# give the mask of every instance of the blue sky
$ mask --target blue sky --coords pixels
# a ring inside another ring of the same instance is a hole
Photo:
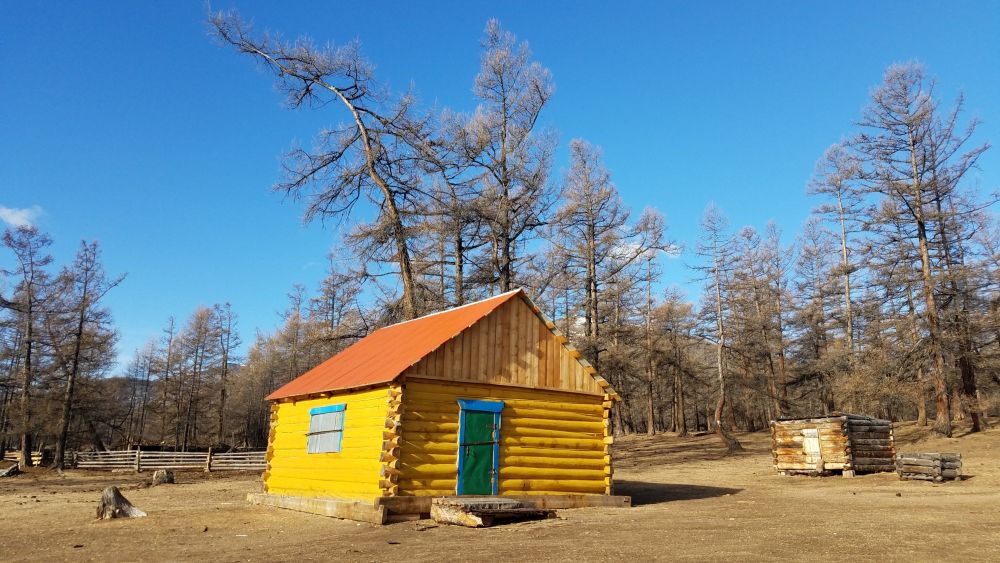
[[[470,87],[479,62],[479,42],[485,22],[492,16],[530,43],[536,58],[553,72],[557,92],[541,121],[559,131],[560,149],[552,178],[561,178],[569,139],[580,137],[602,146],[617,186],[636,213],[647,204],[665,213],[674,239],[693,247],[699,218],[713,199],[737,226],[777,220],[790,240],[817,202],[805,196],[805,185],[825,147],[848,133],[887,64],[918,59],[939,79],[939,92],[950,99],[960,88],[966,92],[967,113],[984,120],[976,139],[1000,142],[1000,4],[993,2],[718,3],[700,2],[449,2],[279,3],[216,2],[215,9],[236,8],[260,27],[337,43],[358,38],[382,81],[399,90],[414,85],[424,104],[470,111],[475,106]],[[292,283],[314,286],[324,273],[326,254],[339,235],[334,229],[301,224],[301,206],[268,191],[278,174],[279,156],[296,141],[307,144],[317,129],[345,119],[334,109],[298,112],[284,109],[268,75],[208,36],[202,2],[122,3],[6,2],[0,16],[3,75],[0,86],[0,218],[24,212],[56,239],[53,254],[67,262],[81,239],[99,240],[110,273],[128,272],[126,282],[107,297],[121,332],[120,353],[125,357],[161,330],[170,314],[182,322],[197,305],[229,301],[238,313],[245,342],[275,326]],[[991,150],[971,179],[989,189],[1000,187],[1000,149]],[[663,264],[669,282],[688,285],[693,275],[683,267],[686,257]]]

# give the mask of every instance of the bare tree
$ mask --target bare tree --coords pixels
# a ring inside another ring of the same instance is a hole
[[[909,219],[917,244],[923,301],[922,315],[928,334],[927,346],[931,357],[931,375],[935,392],[935,430],[948,437],[952,433],[942,331],[936,294],[938,284],[932,253],[934,226],[941,219],[936,216],[934,202],[953,189],[988,146],[984,144],[968,149],[964,148],[978,125],[974,119],[964,130],[957,129],[962,103],[961,96],[952,110],[943,116],[939,115],[939,103],[934,97],[934,81],[926,78],[923,67],[914,64],[892,65],[885,73],[883,84],[874,91],[860,123],[863,129],[852,144],[862,157],[865,167],[863,174],[868,188],[899,203],[899,208]]]
[[[485,261],[489,272],[488,281],[502,292],[514,288],[518,278],[518,264],[523,258],[519,254],[536,231],[546,223],[545,216],[552,204],[553,197],[547,182],[554,142],[552,136],[536,131],[537,119],[554,92],[550,72],[532,59],[527,43],[518,44],[512,32],[503,30],[499,22],[493,18],[486,25],[480,71],[475,80],[474,91],[481,103],[460,136],[466,159],[479,169],[478,184],[480,196],[477,208],[489,231],[490,253]]]
[[[61,346],[53,346],[60,366],[66,377],[56,439],[56,445],[52,468],[61,471],[65,462],[66,443],[77,383],[82,368],[87,362],[87,357],[93,353],[88,347],[94,347],[96,338],[113,338],[114,333],[109,329],[110,312],[99,305],[101,299],[124,280],[124,275],[107,278],[100,260],[100,253],[97,242],[82,242],[72,267],[65,270],[61,276],[66,286],[66,294],[71,302],[67,312],[73,317],[70,321],[71,333],[69,354],[64,354]],[[52,334],[50,322],[50,339],[57,340]]]
[[[714,338],[716,350],[716,364],[718,388],[718,396],[714,413],[714,422],[716,434],[730,453],[743,450],[742,445],[728,429],[728,423],[723,420],[727,397],[726,357],[727,339],[726,306],[724,296],[728,289],[733,268],[734,242],[726,230],[729,223],[714,204],[709,204],[701,223],[702,235],[698,247],[698,253],[706,262],[696,267],[703,274],[706,285],[706,306],[707,318],[714,326]]]
[[[296,197],[308,197],[306,218],[345,217],[360,199],[369,198],[377,211],[377,217],[370,225],[358,227],[353,238],[372,259],[387,245],[391,248],[390,257],[397,264],[402,290],[402,308],[405,319],[417,316],[415,276],[411,258],[412,250],[405,221],[407,210],[419,197],[419,175],[415,175],[413,148],[407,141],[406,131],[410,130],[412,98],[406,95],[393,104],[375,83],[371,64],[361,55],[357,44],[320,48],[304,38],[290,44],[266,35],[253,36],[247,25],[235,13],[212,14],[210,21],[217,36],[240,52],[251,56],[276,75],[278,85],[285,93],[292,109],[305,106],[324,107],[333,102],[345,109],[350,118],[350,125],[320,132],[314,151],[298,149],[288,155],[285,162],[287,178],[275,188]]]
[[[685,384],[695,378],[696,367],[690,359],[690,350],[697,341],[693,334],[696,328],[696,320],[691,303],[687,303],[676,290],[669,290],[658,308],[656,316],[658,325],[666,335],[665,340],[664,363],[669,366],[673,374],[671,389],[671,409],[672,413],[670,429],[680,437],[686,436],[688,432],[686,413]]]
[[[850,235],[858,229],[863,199],[863,195],[856,184],[861,175],[861,163],[855,154],[842,144],[835,144],[828,149],[817,167],[817,174],[810,186],[810,193],[828,196],[832,201],[821,205],[817,212],[833,219],[839,227],[841,260],[839,273],[843,281],[843,295],[844,305],[843,320],[848,349],[853,355],[854,347],[854,334],[852,302],[851,276],[855,269],[850,257],[851,249]]]
[[[230,303],[226,302],[225,304],[213,306],[213,314],[216,324],[215,333],[218,339],[218,348],[220,352],[219,375],[218,423],[216,437],[216,444],[225,444],[225,421],[228,377],[231,363],[235,360],[233,353],[235,349],[240,346],[241,342],[237,329],[237,315],[233,311]]]
[[[796,336],[794,344],[798,361],[798,375],[795,384],[801,389],[815,390],[815,407],[825,414],[833,412],[836,408],[833,379],[847,370],[841,363],[830,335],[834,308],[832,300],[836,297],[832,277],[836,267],[834,239],[833,234],[824,229],[820,220],[814,217],[805,224],[798,243],[800,251],[796,261],[795,306],[792,318],[793,332]]]
[[[757,341],[750,348],[763,357],[766,369],[765,379],[772,418],[782,417],[781,396],[778,390],[779,372],[779,368],[775,350],[777,337],[773,291],[772,281],[768,268],[775,260],[767,253],[772,247],[762,247],[760,237],[752,227],[744,227],[738,235],[739,251],[736,257],[738,262],[733,281],[734,289],[743,295],[748,307],[745,324],[749,330],[746,336],[750,341]]]
[[[621,199],[602,162],[600,149],[582,140],[577,139],[570,142],[570,167],[565,179],[562,195],[565,201],[553,219],[551,242],[566,258],[565,264],[584,289],[584,315],[586,326],[587,345],[585,351],[592,362],[599,367],[601,344],[600,325],[601,294],[604,285],[645,256],[651,261],[655,257],[655,250],[665,250],[671,246],[663,241],[663,219],[657,212],[647,208],[635,225],[629,225],[630,212]]]
[[[36,374],[36,355],[39,338],[37,328],[45,312],[44,305],[47,289],[51,281],[45,269],[52,261],[52,257],[46,253],[53,240],[33,226],[21,226],[14,229],[7,229],[3,236],[3,244],[15,254],[17,269],[3,271],[4,275],[14,277],[19,281],[11,300],[4,299],[4,306],[17,312],[22,324],[20,363],[21,368],[19,414],[20,450],[20,469],[32,466],[32,433],[31,393]]]

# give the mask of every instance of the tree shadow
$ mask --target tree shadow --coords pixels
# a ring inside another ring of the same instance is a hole
[[[770,437],[764,432],[740,435],[739,439],[743,444],[744,450],[737,452],[728,452],[715,435],[699,431],[682,438],[664,433],[651,437],[633,435],[616,440],[613,451],[616,469],[641,468],[709,461],[721,461],[746,456],[771,453]]]
[[[744,489],[685,484],[669,483],[659,483],[639,481],[621,480],[616,479],[614,494],[630,496],[632,500],[632,506],[638,506],[675,501],[704,499],[736,494]]]

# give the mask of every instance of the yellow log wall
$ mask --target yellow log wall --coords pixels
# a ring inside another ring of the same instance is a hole
[[[272,428],[268,451],[268,468],[264,475],[265,492],[276,494],[309,497],[327,497],[372,502],[383,494],[378,483],[381,469],[380,457],[389,401],[388,386],[374,389],[336,393],[329,396],[279,402],[272,406]],[[341,452],[307,454],[307,434],[309,429],[310,409],[315,407],[345,403],[344,431]]]
[[[458,399],[504,400],[505,406],[501,416],[501,428],[499,494],[506,495],[606,494],[611,483],[611,459],[605,441],[607,418],[603,397],[497,386],[453,383],[407,378],[403,388],[402,440],[400,446],[399,495],[435,496],[455,494],[457,477],[459,409]]]

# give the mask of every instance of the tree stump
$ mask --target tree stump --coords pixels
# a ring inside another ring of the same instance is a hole
[[[171,484],[175,483],[174,476],[174,472],[171,470],[156,470],[152,477],[152,481],[151,485],[155,486],[163,484]]]
[[[97,519],[103,519],[145,517],[147,514],[130,503],[121,493],[117,487],[111,486],[104,489],[102,496],[97,509]]]

